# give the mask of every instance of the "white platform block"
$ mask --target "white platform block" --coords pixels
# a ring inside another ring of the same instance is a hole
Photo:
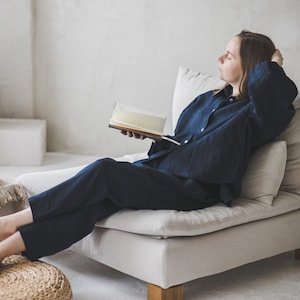
[[[0,118],[0,165],[20,165],[37,166],[42,165],[46,150],[46,120],[28,119],[18,119]]]

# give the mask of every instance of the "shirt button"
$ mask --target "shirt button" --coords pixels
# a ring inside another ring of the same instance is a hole
[[[217,109],[212,109],[212,112],[215,112],[216,110]]]
[[[229,102],[231,103],[235,100],[233,98],[229,98]]]
[[[204,128],[201,128],[201,132],[205,131],[204,130]]]
[[[184,142],[184,144],[187,144],[189,141],[186,139]]]

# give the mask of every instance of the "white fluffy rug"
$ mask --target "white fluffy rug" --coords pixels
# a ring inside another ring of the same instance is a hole
[[[184,285],[184,299],[187,300],[293,300],[299,300],[300,290],[300,261],[294,260],[292,251],[269,259],[267,259],[216,275],[196,280],[188,283]],[[51,264],[56,266],[63,271],[70,281],[74,296],[74,300],[147,300],[146,283],[137,279],[121,273],[83,256],[74,253],[70,251],[64,251],[53,256],[42,259]]]

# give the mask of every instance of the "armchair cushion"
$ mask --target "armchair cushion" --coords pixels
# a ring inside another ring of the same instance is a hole
[[[300,194],[300,159],[299,155],[300,151],[300,125],[299,127],[300,119],[300,95],[298,95],[293,103],[295,108],[295,114],[292,120],[286,130],[277,137],[276,140],[285,140],[287,145],[287,159],[285,172],[281,186],[279,190],[286,191],[295,193]]]
[[[241,196],[242,198],[251,199],[263,202],[267,204],[272,205],[273,200],[277,195],[284,175],[287,156],[286,141],[277,141],[275,142],[269,143],[261,147],[251,156],[246,173],[243,178]]]

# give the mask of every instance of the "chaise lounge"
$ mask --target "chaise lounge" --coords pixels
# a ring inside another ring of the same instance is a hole
[[[294,102],[296,113],[289,127],[273,141],[257,150],[250,159],[249,167],[243,179],[241,198],[235,200],[231,208],[219,204],[205,209],[193,211],[153,210],[123,210],[96,224],[93,232],[72,246],[72,250],[139,279],[148,282],[148,300],[183,300],[183,284],[189,281],[225,271],[249,263],[285,252],[295,250],[295,257],[300,260],[300,112],[300,96]],[[173,124],[175,124],[180,111],[197,95],[210,89],[217,88],[224,84],[217,78],[185,68],[180,68],[177,79],[173,102]],[[24,184],[32,194],[42,191],[75,174],[81,167],[67,169],[25,174],[17,178],[17,182]],[[125,155],[117,160],[132,161],[145,157],[145,152],[133,155]]]

